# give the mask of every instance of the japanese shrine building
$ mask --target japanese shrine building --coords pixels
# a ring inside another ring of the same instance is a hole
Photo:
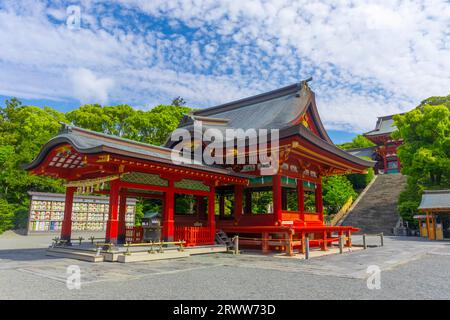
[[[393,117],[396,115],[390,115],[388,116],[378,117],[375,129],[363,134],[363,135],[377,146],[372,147],[349,149],[348,152],[356,156],[363,156],[368,157],[377,162],[374,168],[376,173],[399,173],[401,168],[400,158],[397,155],[397,148],[403,143],[402,139],[398,140],[392,138],[392,133],[397,130]]]
[[[222,131],[229,129],[279,129],[279,146],[271,156],[277,154],[278,170],[269,176],[260,174],[264,164],[259,158],[256,164],[210,165],[203,163],[175,164],[171,159],[172,149],[178,145],[168,139],[164,147],[150,145],[63,124],[61,132],[46,144],[35,159],[26,168],[30,173],[64,179],[66,183],[66,199],[61,238],[71,241],[72,205],[74,194],[78,192],[109,195],[109,217],[106,230],[106,241],[114,243],[124,243],[126,230],[124,216],[127,197],[160,199],[162,203],[162,239],[167,240],[185,240],[192,245],[214,244],[216,231],[220,229],[230,235],[238,234],[244,237],[243,244],[261,246],[265,251],[277,246],[275,240],[289,238],[293,247],[304,249],[305,236],[311,237],[311,246],[319,246],[325,251],[330,243],[337,240],[335,235],[346,234],[349,246],[351,232],[358,229],[351,227],[325,226],[322,199],[322,178],[329,175],[355,173],[364,173],[374,162],[363,160],[336,147],[326,133],[317,110],[314,93],[305,81],[276,90],[218,106],[193,112],[182,119],[179,127],[191,132],[195,130],[195,121],[202,121],[204,130],[212,128]],[[175,200],[178,194],[188,195],[195,199],[194,211],[188,214],[176,212]],[[270,194],[271,202],[264,212],[254,212],[254,204],[261,198],[260,193]],[[254,156],[250,143],[246,142],[244,156],[247,161]],[[225,199],[232,202],[232,211],[225,210]],[[201,235],[195,241],[190,238],[194,235]],[[217,212],[215,208],[216,198],[219,204]],[[305,206],[305,199],[309,199],[309,205]]]

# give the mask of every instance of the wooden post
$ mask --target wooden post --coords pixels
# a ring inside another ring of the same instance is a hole
[[[299,179],[297,179],[297,202],[298,210],[297,210],[302,216],[304,213],[304,189],[303,180]]]
[[[64,217],[63,219],[61,231],[61,240],[63,240],[67,242],[67,244],[70,244],[71,240],[72,220],[73,200],[76,189],[75,187],[68,187],[66,188],[65,199]]]
[[[281,225],[282,219],[282,210],[281,183],[281,176],[279,175],[274,175],[275,176],[272,176],[273,187],[272,185],[273,195],[273,207],[274,221],[275,225]]]
[[[118,244],[125,244],[126,234],[126,218],[127,202],[127,198],[124,194],[120,195],[119,214],[119,224],[118,237],[117,242],[118,240]]]
[[[351,233],[350,229],[348,232],[347,230],[347,237],[346,246],[350,248],[352,247]]]
[[[237,235],[235,235],[234,240],[234,252],[236,255],[239,254],[239,236]]]
[[[327,251],[328,249],[328,245],[327,240],[328,236],[326,230],[324,233],[323,231],[323,236],[322,249],[323,251]]]
[[[287,206],[288,192],[287,188],[285,188],[281,187],[281,193],[282,197],[281,195],[282,201],[282,210],[287,210]]]
[[[214,244],[214,240],[216,232],[215,209],[215,188],[214,186],[210,186],[210,193],[208,197],[208,224],[210,231],[212,239],[212,243],[210,244]]]
[[[317,185],[316,183],[315,196],[315,200],[316,212],[318,213],[319,217],[319,219],[323,222],[324,217],[323,214],[323,210],[322,191],[322,185],[323,184],[319,183]]]
[[[343,253],[344,241],[344,237],[340,232],[339,237],[339,251],[341,255]]]
[[[434,216],[436,215],[432,216],[432,220],[433,232],[434,240],[437,240],[437,235],[436,220],[436,216]]]
[[[164,241],[174,241],[174,183],[172,180],[168,180],[169,188],[165,193],[164,197],[163,224],[162,237]]]
[[[363,234],[363,249],[367,249],[366,238],[366,234]]]
[[[245,192],[245,210],[244,214],[252,215],[252,193],[251,189],[247,189]]]
[[[429,217],[429,213],[430,212],[426,211],[426,221],[427,231],[428,239],[431,240],[430,228]]]
[[[300,252],[301,254],[305,254],[306,250],[306,237],[304,232],[302,232],[301,235],[301,247]]]
[[[219,216],[222,220],[224,218],[225,214],[225,198],[224,194],[220,194],[219,197]]]
[[[294,255],[293,248],[293,234],[291,232],[287,232],[285,235],[286,239],[286,253],[288,256],[292,256]]]
[[[309,258],[309,236],[307,233],[305,241],[305,259],[308,260]]]
[[[109,209],[109,214],[106,228],[106,232],[105,239],[107,243],[117,244],[118,230],[118,215],[119,197],[119,193],[120,183],[119,179],[110,181]]]
[[[234,217],[235,221],[239,221],[242,215],[242,200],[243,186],[241,185],[235,185],[234,188]]]
[[[265,254],[269,253],[269,247],[268,240],[269,234],[267,232],[263,232],[262,235],[262,253]]]
[[[381,247],[384,246],[384,234],[382,231],[380,234],[380,245]]]

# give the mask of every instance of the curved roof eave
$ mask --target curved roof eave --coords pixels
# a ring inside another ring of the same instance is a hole
[[[280,138],[288,138],[286,137],[297,135],[305,139],[321,149],[332,153],[340,157],[357,165],[365,167],[373,167],[376,163],[375,161],[371,161],[362,159],[358,157],[354,156],[330,143],[318,137],[312,133],[306,128],[302,126],[292,126],[282,130],[280,130]]]
[[[44,145],[36,158],[30,163],[22,166],[26,171],[32,170],[39,166],[51,150],[58,145],[69,144],[78,152],[85,154],[97,154],[105,152],[114,154],[127,156],[144,160],[148,160],[161,163],[174,165],[170,158],[161,158],[136,152],[133,152],[101,144],[93,147],[85,148],[80,145],[75,137],[66,134],[64,135],[59,135],[51,139]],[[225,169],[210,166],[195,164],[180,164],[180,166],[188,168],[217,174],[230,175],[242,178],[248,178],[251,176],[248,175],[231,172]]]

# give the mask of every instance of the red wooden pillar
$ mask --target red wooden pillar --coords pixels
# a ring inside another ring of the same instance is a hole
[[[319,218],[323,223],[323,217],[324,219],[323,213],[323,209],[322,190],[322,185],[323,184],[320,183],[316,184],[315,195],[315,200],[316,212],[318,213],[319,217]]]
[[[119,193],[120,185],[120,181],[117,179],[110,182],[109,206],[109,215],[106,228],[106,232],[105,239],[107,243],[112,243],[117,244],[118,230]]]
[[[288,192],[287,188],[283,188],[282,186],[281,190],[282,198],[282,210],[287,210],[288,200]]]
[[[201,202],[202,197],[201,196],[197,196],[195,197],[196,199],[196,211],[197,219],[199,220],[201,217],[202,207],[201,209],[202,203],[201,204],[202,200]]]
[[[224,218],[225,214],[225,196],[224,194],[220,194],[219,197],[219,215],[221,219]]]
[[[235,185],[234,188],[234,217],[235,221],[239,221],[242,215],[242,200],[243,186],[241,185]]]
[[[302,218],[303,220],[304,206],[304,189],[303,180],[298,179],[297,182],[297,203],[298,209],[297,211],[302,214]]]
[[[169,180],[169,187],[165,194],[164,201],[163,224],[162,236],[164,241],[174,241],[174,182],[171,180]]]
[[[282,221],[282,205],[281,184],[281,176],[279,175],[274,175],[273,177],[272,175],[273,187],[273,206],[274,222],[276,225],[280,225]]]
[[[65,197],[65,201],[64,218],[62,223],[61,234],[61,240],[64,240],[68,243],[72,242],[71,241],[72,219],[73,202],[74,196],[76,189],[75,187],[67,187],[66,190]]]
[[[252,194],[251,189],[247,189],[245,193],[245,210],[244,214],[252,215]]]
[[[215,188],[214,186],[210,186],[210,193],[208,196],[208,224],[210,231],[212,242],[213,245],[215,236],[216,231],[215,210]]]
[[[127,201],[127,197],[124,195],[120,195],[119,214],[119,223],[118,238],[118,242],[119,244],[123,244],[125,243],[126,235],[126,217]]]

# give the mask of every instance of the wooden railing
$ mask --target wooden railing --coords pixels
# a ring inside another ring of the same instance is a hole
[[[305,212],[287,211],[283,211],[282,213],[283,221],[297,221],[301,220],[305,222],[320,222],[320,217],[318,213],[314,212]]]
[[[215,243],[215,233],[211,231],[210,227],[202,227],[180,226],[175,226],[174,235],[174,240],[183,240],[186,242],[186,246],[206,245],[210,245]]]

